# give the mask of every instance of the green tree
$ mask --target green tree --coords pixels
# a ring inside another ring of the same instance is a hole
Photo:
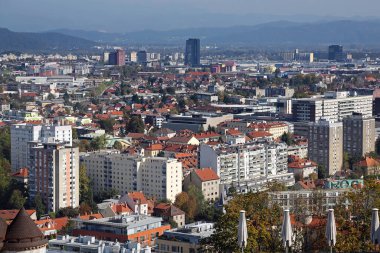
[[[46,208],[43,201],[41,195],[37,193],[36,197],[35,195],[33,206],[34,206],[36,210],[38,220],[42,215],[44,215],[46,212]]]
[[[98,122],[101,128],[105,130],[107,134],[113,134],[113,127],[115,123],[115,120],[113,119],[104,119],[106,120],[101,120]]]
[[[142,117],[136,116],[138,115],[133,115],[128,121],[126,126],[127,132],[136,133],[144,133],[145,127],[145,125],[141,118]]]
[[[81,202],[91,203],[92,201],[90,198],[90,180],[87,174],[87,170],[85,165],[83,164],[81,164],[79,168],[79,186],[80,202],[83,203]]]
[[[105,135],[101,135],[103,136],[95,137],[95,138],[91,140],[90,145],[91,149],[94,150],[100,150],[105,148],[106,146],[106,137]]]
[[[113,144],[113,148],[119,150],[123,150],[123,146],[120,141],[115,141],[114,146]]]
[[[59,217],[63,217],[76,218],[79,214],[79,209],[77,208],[69,207],[65,207],[67,208],[63,208],[59,209],[59,210],[56,215],[59,219]]]
[[[26,200],[21,191],[19,190],[13,190],[12,194],[8,202],[8,208],[11,209],[19,209],[23,207],[26,201]]]

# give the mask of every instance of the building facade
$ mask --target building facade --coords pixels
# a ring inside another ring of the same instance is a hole
[[[375,131],[375,119],[371,117],[369,118],[364,118],[362,114],[356,114],[356,112],[353,116],[343,119],[343,141],[344,151],[348,153],[352,157],[361,157],[370,152],[375,151],[376,134]]]
[[[292,100],[292,108],[293,120],[301,122],[301,121],[316,122],[322,118],[327,118],[335,122],[344,120],[342,119],[349,116],[351,116],[354,112],[358,113],[362,113],[364,117],[371,117],[372,115],[373,100],[372,96],[348,96],[346,92],[332,92],[325,94],[325,97],[321,98],[317,98],[295,99]]]
[[[42,142],[29,142],[30,153],[29,154],[29,184],[30,196],[32,200],[38,195],[40,195],[49,212],[57,212],[60,208],[71,207],[79,207],[79,148],[68,146],[64,143],[50,142],[40,143]]]
[[[321,119],[318,123],[313,122],[309,123],[308,140],[308,154],[310,159],[314,161],[323,166],[328,176],[329,175],[333,175],[337,172],[341,171],[343,164],[343,125],[340,121],[335,123],[329,120]]]
[[[235,145],[228,145],[210,146],[206,144],[201,144],[199,154],[199,166],[202,168],[212,168],[220,178],[220,184],[228,184],[250,180],[254,180],[261,177],[269,177],[284,174],[286,174],[288,170],[287,165],[287,145],[284,143],[270,143]]]
[[[134,191],[141,191],[147,196],[159,199],[167,199],[174,202],[176,195],[182,192],[182,163],[175,159],[160,157],[150,157],[130,156],[126,154],[119,154],[116,152],[96,152],[88,154],[81,155],[81,162],[86,166],[88,175],[93,183],[93,189],[95,193],[99,193],[103,191],[112,189],[116,190],[121,194]]]
[[[200,39],[189,39],[186,41],[185,60],[185,65],[192,67],[196,67],[200,66]]]

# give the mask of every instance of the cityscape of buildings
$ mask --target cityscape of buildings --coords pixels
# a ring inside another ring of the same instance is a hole
[[[199,38],[188,38],[181,50],[149,47],[108,47],[100,53],[84,54],[54,54],[4,53],[0,55],[0,178],[0,199],[0,252],[80,252],[167,253],[218,252],[214,242],[220,220],[234,210],[229,205],[241,197],[266,192],[268,197],[261,204],[267,208],[280,208],[295,212],[301,209],[311,217],[317,216],[325,222],[326,218],[322,213],[332,208],[355,206],[348,200],[347,193],[363,189],[369,179],[377,180],[380,172],[380,58],[357,57],[340,45],[331,45],[325,48],[325,58],[313,51],[294,50],[241,56],[224,53],[212,54]],[[301,222],[294,219],[291,223],[296,227]],[[273,185],[282,187],[274,190]]]

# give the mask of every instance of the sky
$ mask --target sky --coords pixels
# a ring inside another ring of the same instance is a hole
[[[380,0],[238,0],[0,0],[0,27],[8,28],[15,31],[44,31],[58,29],[76,29],[115,32],[123,32],[145,30],[166,30],[197,27],[206,27],[244,25],[251,25],[273,21],[286,20],[300,22],[310,22],[340,19],[357,19],[380,18]]]

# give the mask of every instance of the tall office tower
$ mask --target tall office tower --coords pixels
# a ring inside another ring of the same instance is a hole
[[[111,65],[117,65],[117,53],[115,52],[111,52],[109,53],[109,57],[108,64]]]
[[[322,119],[317,122],[313,122],[309,123],[308,128],[308,150],[309,158],[314,161],[323,166],[326,172],[326,175],[333,175],[337,172],[341,171],[343,163],[343,126],[341,122],[335,123],[326,119]]]
[[[14,172],[21,168],[28,166],[29,151],[27,143],[30,141],[43,141],[48,139],[46,138],[55,139],[53,140],[64,142],[69,145],[72,145],[72,126],[44,125],[35,125],[23,123],[21,124],[16,124],[11,126],[11,167],[13,172]]]
[[[328,59],[332,61],[342,61],[344,60],[343,47],[344,46],[338,45],[330,45],[328,49]]]
[[[353,157],[361,157],[375,150],[376,134],[375,131],[375,119],[371,117],[366,119],[362,114],[358,113],[354,113],[351,117],[347,117],[343,119],[343,135],[344,151]]]
[[[119,50],[116,50],[116,62],[117,64],[115,65],[120,66],[124,66],[125,64],[125,51],[121,49],[117,49]]]
[[[61,142],[40,142],[37,141],[28,143],[29,150],[29,185],[31,202],[38,195],[40,195],[47,208],[47,212],[57,212],[60,208],[71,207],[75,207],[79,206],[79,148],[73,148],[73,147]]]
[[[104,52],[103,55],[103,63],[105,64],[109,64],[109,57],[110,53],[108,52]]]
[[[153,197],[157,199],[167,199],[174,202],[176,195],[182,191],[182,179],[183,175],[182,168],[182,163],[175,159],[159,157],[149,157],[131,156],[127,154],[122,154],[106,152],[87,153],[81,156],[81,163],[85,165],[87,169],[87,173],[93,184],[94,193],[99,193],[105,190],[115,189],[121,194],[133,191],[143,191],[146,196]]]
[[[122,66],[126,65],[125,64],[125,51],[121,49],[117,49],[116,51],[112,52],[109,53],[109,65]]]
[[[200,66],[200,39],[189,39],[186,41],[185,60],[185,65],[189,66],[194,67]]]
[[[148,54],[145,50],[140,50],[142,51],[137,52],[137,63],[142,64],[146,63],[146,61],[147,63],[149,59]]]
[[[137,62],[137,52],[133,51],[131,52],[130,53],[129,58],[130,62]]]

